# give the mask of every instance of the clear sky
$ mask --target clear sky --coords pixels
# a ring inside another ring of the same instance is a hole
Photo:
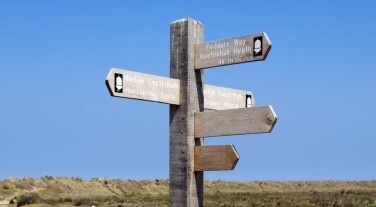
[[[188,16],[205,24],[205,40],[210,41],[262,32],[267,33],[273,45],[268,58],[264,61],[213,68],[205,71],[205,82],[213,85],[253,91],[257,105],[272,105],[278,117],[278,122],[271,134],[231,136],[205,139],[206,145],[234,144],[240,155],[240,159],[234,171],[205,172],[205,178],[211,180],[217,179],[246,181],[259,180],[376,180],[376,137],[375,133],[376,101],[376,51],[376,2],[371,0],[356,1],[198,1],[25,1],[4,0],[0,2],[0,179],[11,177],[70,176],[86,178],[99,177],[138,179],[168,178],[169,146],[168,105],[164,104],[111,97],[105,85],[105,78],[110,68],[115,67],[162,76],[169,76],[169,54],[170,22]]]

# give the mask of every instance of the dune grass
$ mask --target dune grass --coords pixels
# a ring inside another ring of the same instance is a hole
[[[64,207],[77,206],[94,206],[98,207],[105,206],[111,207],[164,206],[168,206],[168,193],[169,185],[168,180],[162,180],[158,179],[137,181],[133,180],[109,179],[101,179],[95,178],[91,180],[87,181],[77,178],[60,177],[56,178],[46,176],[41,178],[25,178],[21,179],[11,178],[0,181],[0,201],[12,203],[9,206],[43,207],[58,206]],[[376,207],[376,181],[354,182],[329,181],[315,182],[266,182],[262,181],[248,182],[232,182],[217,180],[219,181],[205,181],[204,206],[214,207],[221,206],[283,206],[302,206],[306,207],[313,206],[372,206]]]

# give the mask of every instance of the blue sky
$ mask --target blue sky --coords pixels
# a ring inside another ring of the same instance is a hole
[[[0,179],[11,177],[70,176],[86,178],[99,177],[142,179],[168,178],[169,143],[168,126],[168,105],[163,104],[110,97],[105,84],[105,78],[110,68],[114,67],[162,76],[169,76],[169,22],[188,16],[200,21],[205,25],[205,40],[210,41],[262,32],[267,33],[273,45],[268,58],[264,61],[213,68],[205,71],[205,82],[213,85],[253,91],[257,105],[272,105],[278,116],[278,122],[271,134],[250,135],[210,138],[205,139],[206,145],[234,144],[240,155],[240,159],[234,171],[205,172],[205,178],[211,180],[217,179],[246,181],[263,180],[376,180],[376,139],[374,127],[376,112],[375,107],[376,72],[375,53],[376,39],[376,1],[370,1],[202,1],[68,1],[9,1],[0,1]]]

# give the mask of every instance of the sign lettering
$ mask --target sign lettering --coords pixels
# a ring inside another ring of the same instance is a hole
[[[150,101],[176,105],[180,105],[180,80],[176,79],[152,75],[119,69],[111,69],[106,80],[106,84],[112,96]],[[209,85],[204,84],[204,108],[208,109],[219,110],[251,107],[255,105],[255,101],[251,92]]]
[[[204,43],[195,45],[195,69],[201,69],[214,67],[247,62],[265,60],[271,48],[271,43],[265,33],[256,34],[228,39]]]

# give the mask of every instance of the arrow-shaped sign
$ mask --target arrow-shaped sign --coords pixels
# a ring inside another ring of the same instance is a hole
[[[272,107],[270,106],[261,106],[257,107],[237,109],[223,110],[218,111],[202,112],[195,112],[195,128],[194,137],[200,137],[225,136],[230,135],[251,134],[264,133],[270,133],[277,121],[277,117]]]
[[[180,97],[179,92],[180,84],[179,80],[165,77],[158,76],[126,70],[118,69],[111,69],[107,76],[106,80],[106,84],[109,91],[112,96],[144,100],[164,103],[178,105],[180,104]]]
[[[204,84],[204,88],[203,92],[204,96],[204,108],[207,109],[221,110],[232,109],[251,107],[255,105],[255,101],[252,92],[233,89]]]
[[[195,69],[201,69],[240,63],[255,61],[265,60],[270,50],[272,45],[266,33],[259,33],[250,35],[233,38],[209,42],[195,45]]]
[[[112,96],[150,101],[176,105],[180,105],[180,80],[176,79],[142,73],[119,69],[111,69],[106,78],[106,84],[109,91]],[[219,110],[241,108],[250,107],[255,105],[255,101],[252,92],[214,86],[205,84],[203,92],[204,96],[204,108],[209,109]]]
[[[232,145],[222,145],[218,146],[195,146],[194,157],[194,171],[204,171],[225,170],[233,170],[235,167],[239,159],[239,156],[234,146]]]

